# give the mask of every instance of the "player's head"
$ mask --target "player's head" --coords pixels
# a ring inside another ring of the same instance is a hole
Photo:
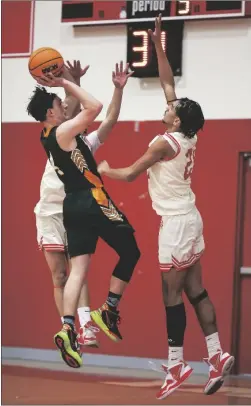
[[[200,105],[196,102],[187,98],[182,98],[169,102],[162,121],[166,124],[169,131],[179,131],[181,132],[186,136],[184,137],[193,138],[199,130],[203,128],[204,123],[205,119]]]
[[[65,119],[65,106],[63,106],[61,99],[54,93],[48,93],[44,87],[37,86],[35,89],[27,107],[28,114],[32,116],[37,121],[43,122],[47,122],[53,125],[60,125]]]

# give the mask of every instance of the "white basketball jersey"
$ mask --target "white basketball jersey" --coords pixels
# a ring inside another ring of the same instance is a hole
[[[48,216],[63,212],[63,201],[65,196],[64,185],[58,177],[55,170],[53,166],[53,161],[51,162],[48,160],[46,164],[45,170],[41,180],[40,189],[40,200],[35,207],[34,211],[36,215],[43,216]],[[101,146],[97,133],[97,131],[93,131],[88,135],[83,137],[84,142],[86,143],[93,154],[95,153],[97,149]]]
[[[63,212],[63,201],[65,196],[64,185],[58,177],[54,168],[51,164],[49,160],[47,160],[44,173],[41,180],[40,189],[40,200],[35,207],[34,211],[37,215],[44,216],[48,216]]]
[[[193,169],[197,139],[197,135],[191,139],[186,138],[181,132],[173,132],[158,136],[153,139],[149,146],[160,137],[164,137],[174,150],[176,152],[174,157],[170,160],[164,159],[156,163],[147,171],[149,178],[148,183],[149,191],[152,201],[152,205],[157,214],[162,216],[167,215],[176,215],[185,214],[195,207],[195,196],[190,186],[191,184],[191,176]]]

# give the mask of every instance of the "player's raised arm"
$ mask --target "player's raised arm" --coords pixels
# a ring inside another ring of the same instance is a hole
[[[176,99],[175,88],[174,78],[171,66],[170,65],[165,53],[162,47],[161,40],[161,14],[158,15],[160,16],[155,19],[155,31],[149,30],[149,34],[155,46],[156,51],[157,55],[158,65],[160,81],[166,97],[167,102],[171,101]]]
[[[79,60],[74,60],[73,63],[67,61],[67,63],[63,68],[63,73],[62,77],[65,79],[77,84],[79,87],[80,85],[80,78],[85,75],[85,74],[89,68],[89,64],[83,68],[82,69],[81,64]],[[66,119],[70,119],[76,116],[80,111],[80,104],[79,100],[75,98],[72,94],[67,91],[65,93],[65,98],[63,102],[65,106],[66,110]]]
[[[57,139],[59,144],[62,149],[68,149],[71,142],[73,138],[83,131],[94,121],[97,116],[101,111],[103,106],[101,102],[96,99],[91,95],[77,85],[61,77],[56,77],[52,74],[48,74],[48,76],[43,76],[37,82],[45,86],[54,87],[63,87],[65,91],[71,93],[81,103],[84,108],[77,116],[70,120],[66,121],[59,125],[56,133]]]
[[[112,129],[117,122],[120,112],[123,94],[123,90],[126,84],[128,79],[133,73],[133,72],[128,73],[129,64],[126,65],[124,69],[122,60],[119,65],[118,62],[115,67],[115,71],[112,72],[112,80],[115,87],[112,99],[107,111],[106,117],[98,129],[97,134],[100,142],[103,143],[106,139],[110,133]]]

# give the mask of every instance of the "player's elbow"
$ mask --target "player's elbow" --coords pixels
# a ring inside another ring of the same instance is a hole
[[[135,177],[131,176],[133,175],[128,175],[126,179],[127,182],[131,182],[134,181]]]
[[[102,103],[97,101],[92,107],[93,108],[91,108],[94,113],[95,115],[96,113],[96,117],[101,112],[103,108],[103,104]]]
[[[130,170],[129,172],[128,170],[128,173],[126,177],[126,180],[127,182],[131,182],[135,180],[137,176],[138,175],[134,172],[132,171],[134,170]]]
[[[97,102],[94,103],[86,109],[83,110],[83,117],[85,117],[87,116],[90,121],[95,120],[95,118],[99,115],[102,110],[103,106],[103,104],[97,101]]]
[[[102,103],[98,102],[94,103],[86,109],[82,110],[81,115],[79,115],[79,120],[82,125],[84,125],[84,126],[86,130],[86,126],[89,126],[96,118],[102,110],[103,106]]]

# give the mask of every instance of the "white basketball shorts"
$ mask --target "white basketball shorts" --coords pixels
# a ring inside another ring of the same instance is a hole
[[[40,251],[41,250],[60,252],[65,252],[67,249],[67,238],[65,229],[63,223],[63,213],[58,213],[53,215],[47,216],[42,216],[36,215],[37,239]]]
[[[194,264],[200,257],[205,249],[205,245],[203,235],[203,222],[200,214],[196,207],[193,210],[186,214],[182,215],[166,216],[162,216],[159,233],[159,258],[160,270],[165,272],[170,270],[173,266],[177,270],[182,270],[187,268]]]

